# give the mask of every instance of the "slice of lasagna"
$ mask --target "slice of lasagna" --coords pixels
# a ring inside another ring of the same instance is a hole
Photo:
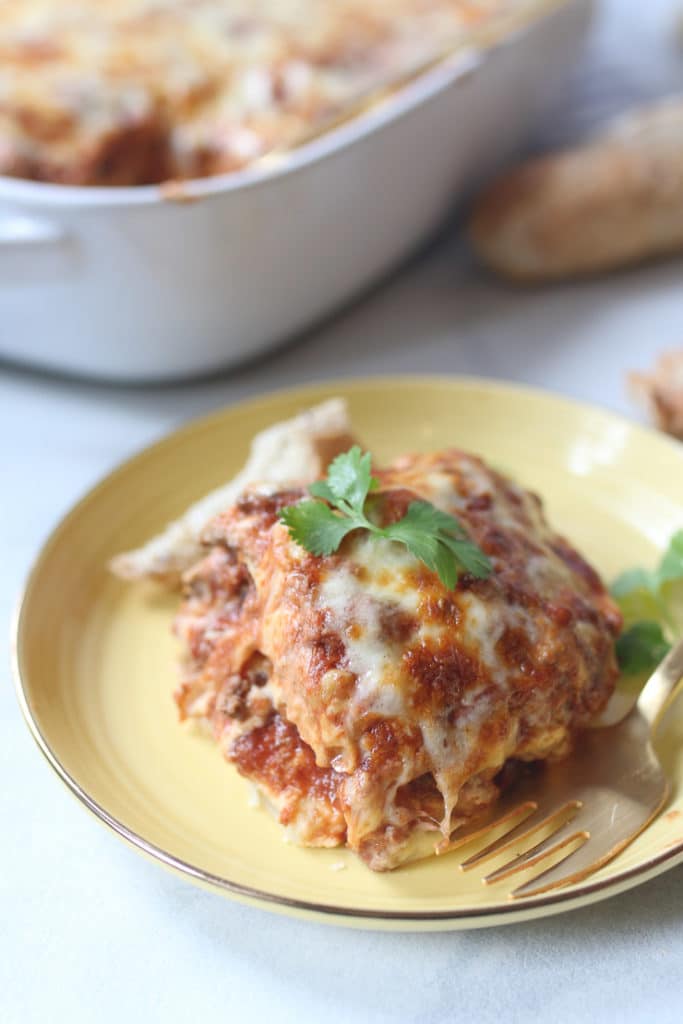
[[[374,506],[381,525],[398,521],[414,499],[423,499],[457,518],[494,568],[486,580],[463,574],[452,591],[403,546],[356,529],[333,556],[313,556],[291,538],[278,513],[304,495],[302,487],[263,486],[247,491],[204,530],[205,556],[184,575],[185,594],[174,629],[184,645],[182,680],[176,696],[182,717],[207,721],[228,760],[259,789],[298,843],[311,846],[349,845],[374,870],[390,869],[426,851],[444,849],[454,828],[496,800],[502,769],[514,762],[563,757],[570,749],[573,733],[606,706],[618,675],[613,643],[621,625],[620,614],[596,573],[571,545],[548,526],[539,499],[470,454],[451,450],[402,457],[378,475]]]

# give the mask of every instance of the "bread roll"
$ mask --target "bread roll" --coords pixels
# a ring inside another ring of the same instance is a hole
[[[469,237],[482,261],[504,276],[521,281],[542,281],[599,273],[683,249],[683,98],[675,97],[619,118],[596,139],[578,148],[532,160],[497,179],[477,200],[469,224]]]

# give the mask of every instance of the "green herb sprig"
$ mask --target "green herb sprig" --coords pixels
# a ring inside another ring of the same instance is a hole
[[[487,578],[493,570],[490,560],[470,538],[456,518],[441,511],[427,501],[412,501],[402,519],[386,527],[379,526],[372,520],[373,492],[378,488],[378,481],[371,473],[371,455],[356,446],[337,456],[329,465],[326,479],[314,483],[308,488],[313,500],[303,500],[280,511],[280,520],[286,525],[293,540],[314,555],[329,555],[337,551],[343,539],[354,530],[363,529],[375,537],[400,542],[418,559],[434,572],[448,589],[454,589],[460,574],[466,572],[478,578]]]
[[[619,664],[624,674],[633,675],[653,670],[671,648],[667,635],[676,636],[681,632],[678,609],[683,603],[683,530],[679,530],[672,537],[657,567],[652,571],[639,568],[628,570],[620,575],[612,585],[611,592],[620,607],[627,627],[618,640],[616,647]]]

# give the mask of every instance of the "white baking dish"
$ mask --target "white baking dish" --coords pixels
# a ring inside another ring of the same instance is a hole
[[[188,183],[182,189],[188,201],[169,200],[157,186],[112,189],[61,186],[0,178],[0,355],[64,371],[121,380],[167,379],[204,373],[252,357],[335,309],[398,263],[436,227],[455,199],[484,177],[518,145],[574,57],[589,23],[592,0],[555,2],[533,24],[483,53],[463,52],[411,84],[391,100],[293,152],[280,164]]]

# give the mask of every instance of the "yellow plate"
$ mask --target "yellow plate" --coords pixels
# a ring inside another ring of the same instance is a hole
[[[177,601],[149,585],[124,585],[107,574],[109,556],[143,542],[191,502],[238,471],[255,432],[335,393],[347,396],[356,433],[381,461],[408,449],[432,450],[451,444],[478,452],[545,496],[551,521],[577,544],[608,578],[629,565],[652,565],[672,532],[683,525],[683,447],[609,414],[541,393],[475,380],[398,378],[336,383],[271,395],[233,407],[191,424],[131,460],[100,483],[71,512],[48,540],[29,578],[17,624],[16,663],[20,702],[36,741],[58,775],[90,810],[138,849],[197,882],[251,903],[343,924],[400,930],[474,927],[526,919],[575,907],[626,889],[683,860],[683,722],[673,713],[659,741],[660,755],[673,783],[673,797],[664,812],[624,853],[585,883],[526,901],[509,901],[504,883],[488,887],[459,869],[456,853],[389,873],[373,874],[346,850],[304,850],[283,842],[283,830],[265,811],[251,807],[245,784],[208,739],[178,724],[173,700],[176,648],[169,630]]]

